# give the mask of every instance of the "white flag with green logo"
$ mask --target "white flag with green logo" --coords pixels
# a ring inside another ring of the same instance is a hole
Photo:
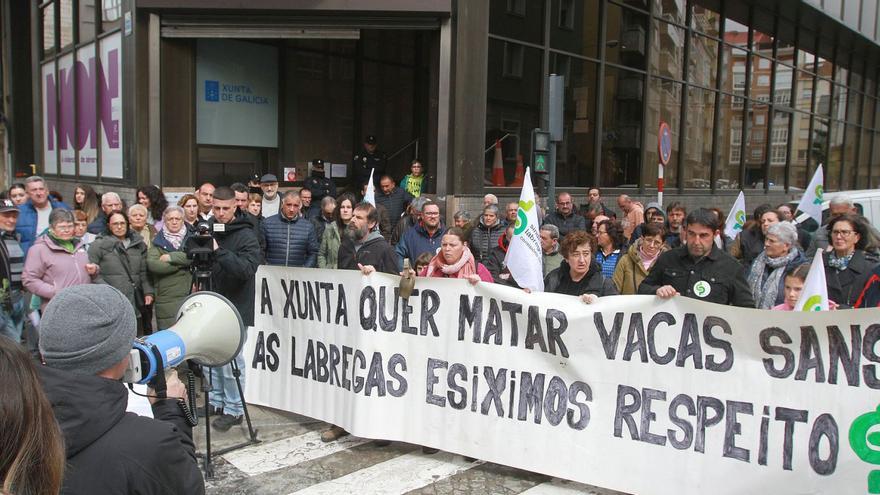
[[[820,163],[802,197],[798,206],[799,210],[810,215],[814,219],[821,225],[822,221],[823,183],[823,167]]]
[[[724,234],[732,239],[734,239],[738,233],[742,231],[744,223],[746,222],[746,215],[744,193],[741,191],[732,207],[726,220]]]
[[[821,249],[817,249],[805,282],[802,293],[795,306],[793,311],[829,311],[829,305],[823,258]]]
[[[505,260],[505,264],[516,282],[520,287],[538,291],[544,291],[543,276],[543,259],[540,239],[538,218],[534,192],[531,181],[530,168],[526,168],[517,214],[514,235],[509,245]]]
[[[370,177],[367,185],[363,200],[363,202],[373,204],[371,205],[376,206],[374,185],[373,181],[373,177],[374,169],[371,169]]]

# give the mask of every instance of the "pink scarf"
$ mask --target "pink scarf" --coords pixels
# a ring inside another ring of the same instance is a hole
[[[477,273],[475,260],[470,250],[466,246],[461,257],[456,263],[449,265],[445,264],[441,253],[436,254],[420,275],[424,276],[433,277],[464,278]]]
[[[639,257],[644,269],[647,271],[651,266],[660,254],[660,250],[653,256],[647,255],[644,251],[644,244],[640,243],[638,250],[637,249]]]
[[[165,238],[175,249],[179,249],[183,239],[186,234],[186,227],[183,225],[177,233],[173,233],[169,231],[166,225],[163,224],[162,233]]]

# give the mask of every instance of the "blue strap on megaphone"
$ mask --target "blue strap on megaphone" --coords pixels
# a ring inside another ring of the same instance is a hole
[[[172,367],[180,363],[186,354],[186,347],[184,342],[178,334],[169,330],[162,330],[143,339],[135,339],[133,347],[141,353],[142,363],[145,363],[141,380],[135,383],[142,384],[147,383],[165,369]],[[158,358],[153,351],[154,346],[158,351]]]

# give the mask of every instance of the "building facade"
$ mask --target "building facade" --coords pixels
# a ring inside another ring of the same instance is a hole
[[[725,207],[740,189],[771,202],[797,197],[818,165],[824,165],[826,190],[875,188],[880,182],[880,92],[880,11],[875,0],[464,0],[361,0],[355,8],[345,0],[294,1],[251,0],[245,10],[234,0],[31,0],[31,11],[32,149],[25,154],[62,194],[81,181],[98,188],[129,191],[141,183],[183,188],[207,180],[227,183],[271,171],[294,186],[308,173],[310,160],[322,158],[340,186],[348,183],[346,168],[367,134],[376,136],[388,159],[388,172],[399,179],[415,157],[427,164],[433,192],[453,202],[450,209],[474,204],[485,191],[513,198],[517,161],[530,162],[531,129],[548,126],[547,75],[565,76],[564,137],[557,150],[557,187],[578,192],[593,185],[646,198],[656,195],[658,169],[657,130],[661,120],[671,127],[673,154],[664,169],[667,197]],[[493,144],[500,140],[506,184],[492,183]],[[30,167],[12,157],[16,176],[30,175]]]

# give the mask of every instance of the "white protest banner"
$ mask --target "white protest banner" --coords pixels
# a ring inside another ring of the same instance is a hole
[[[746,217],[744,193],[741,190],[730,211],[725,223],[725,229],[724,234],[732,239],[733,239],[741,232],[746,221]]]
[[[420,278],[409,300],[395,298],[399,277],[377,273],[363,277],[359,272],[262,266],[257,275],[254,326],[245,347],[247,401],[294,412],[339,425],[358,436],[410,442],[567,479],[637,494],[865,493],[878,457],[880,365],[880,309],[812,313],[771,311],[730,307],[679,297],[663,301],[653,296],[613,296],[588,306],[573,297],[549,293],[529,293],[495,284]]]

